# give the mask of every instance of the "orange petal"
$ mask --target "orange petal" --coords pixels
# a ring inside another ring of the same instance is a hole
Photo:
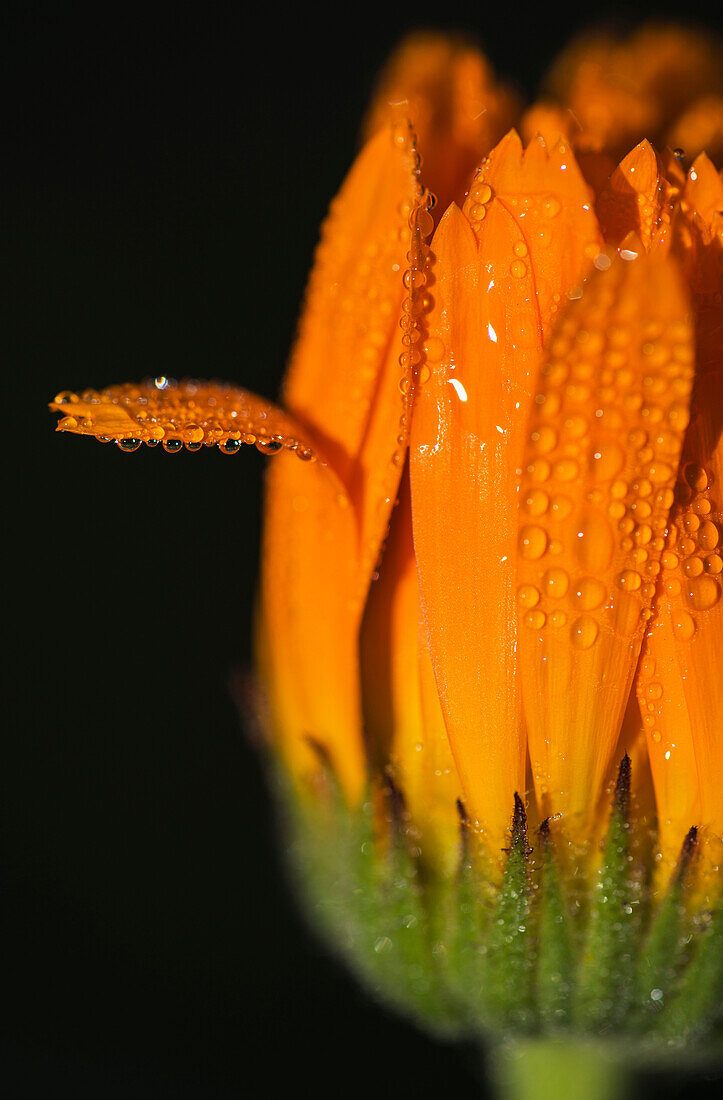
[[[697,215],[709,231],[711,238],[715,233],[716,225],[719,231],[723,228],[723,180],[708,155],[704,151],[696,158],[686,178],[681,201],[693,215]]]
[[[275,711],[275,727],[281,743],[292,746],[302,768],[313,768],[307,747],[309,738],[324,745],[351,803],[360,800],[367,775],[362,733],[357,642],[363,601],[396,493],[404,456],[415,365],[399,324],[407,300],[410,346],[416,331],[425,217],[431,231],[431,218],[416,211],[424,196],[417,180],[414,141],[406,124],[378,132],[361,152],[332,207],[319,246],[285,386],[286,405],[322,445],[341,484],[342,491],[327,478],[300,479],[298,470],[287,462],[272,468],[267,489],[259,630],[267,692]],[[408,289],[403,283],[407,253],[412,255]]]
[[[685,422],[692,369],[692,336],[686,319],[689,306],[672,261],[657,254],[628,263],[618,260],[590,280],[580,300],[573,303],[551,343],[527,443],[521,492],[518,571],[520,664],[533,774],[543,812],[577,816],[581,825],[589,821],[614,752],[652,598]]]
[[[414,214],[424,196],[417,179],[414,139],[406,123],[380,130],[363,149],[334,202],[323,231],[307,293],[307,299],[284,387],[285,406],[320,439],[356,510],[364,553],[357,594],[361,604],[385,530],[402,468],[408,425],[411,363],[399,359],[409,355],[399,323],[407,300],[413,329],[423,282],[423,259],[414,255],[424,249],[423,232],[410,230],[410,217],[429,234],[433,224],[427,213]],[[409,251],[413,255],[411,289],[403,285]]]
[[[510,273],[514,245],[524,243],[516,224],[500,202],[492,202],[485,220],[481,247],[465,215],[452,205],[435,234],[435,306],[430,318],[431,374],[418,395],[412,430],[411,466],[414,537],[426,630],[443,712],[470,814],[482,825],[491,851],[503,847],[515,790],[524,790],[525,762],[521,711],[514,671],[515,647],[512,589],[516,498],[515,471],[518,446],[541,347],[540,320],[528,267],[520,277]]]
[[[464,212],[475,227],[484,226],[484,218],[491,196],[514,218],[522,238],[508,255],[511,269],[530,265],[544,338],[548,336],[562,300],[569,290],[581,282],[585,270],[600,251],[602,244],[593,208],[593,196],[581,174],[569,145],[560,141],[549,148],[539,136],[524,149],[517,133],[513,130],[508,133],[486,159],[474,180],[464,207]]]
[[[256,445],[263,453],[273,454],[284,448],[294,451],[301,459],[311,460],[317,457],[308,433],[280,408],[248,391],[216,382],[181,381],[176,382],[160,377],[137,384],[129,383],[111,386],[101,391],[85,391],[81,396],[66,391],[57,395],[49,408],[62,414],[56,430],[92,436],[106,442],[114,438],[124,450],[135,450],[143,442],[153,447],[161,441],[166,449],[176,451],[185,446],[190,450],[197,450],[203,445],[217,445],[227,453],[235,453],[243,443]]]
[[[668,568],[664,568],[662,593],[656,606],[654,627],[648,633],[636,680],[636,692],[645,729],[658,811],[658,843],[669,872],[678,856],[683,838],[691,826],[700,823],[700,804],[697,767],[690,719],[687,706],[675,632],[688,630],[688,611],[678,608],[673,613],[667,591],[676,586]],[[663,553],[663,563],[672,561],[671,550]]]
[[[370,136],[391,119],[411,118],[424,154],[423,180],[437,197],[440,211],[444,211],[452,200],[461,202],[475,166],[514,121],[517,110],[516,100],[509,90],[499,85],[489,64],[480,51],[461,37],[421,32],[408,37],[392,56],[381,76],[365,126],[365,133]]]
[[[495,149],[474,180],[463,214],[453,205],[445,215],[433,240],[435,304],[427,319],[429,330],[427,365],[432,374],[420,389],[414,416],[411,459],[414,534],[427,636],[447,728],[470,814],[483,828],[490,851],[503,847],[514,791],[525,790],[524,734],[515,665],[516,636],[513,603],[516,548],[517,477],[529,404],[534,391],[544,335],[560,301],[582,277],[586,244],[598,251],[597,227],[586,186],[560,145],[550,152],[537,140],[525,153],[514,131]]]
[[[362,656],[365,691],[365,718],[372,756],[383,768],[386,756],[404,799],[423,859],[444,874],[452,874],[459,861],[459,819],[455,803],[462,793],[442,716],[423,629],[421,633],[418,583],[412,541],[411,505],[408,478],[403,479],[399,505],[395,510],[378,580],[372,587],[362,632]]]
[[[368,773],[362,737],[357,641],[358,611],[355,593],[357,563],[355,514],[347,496],[336,488],[326,469],[319,464],[305,465],[284,454],[274,459],[267,476],[261,564],[260,613],[258,623],[258,667],[269,707],[272,737],[296,781],[307,786],[319,770],[318,746],[329,760],[349,801],[356,804],[362,797]]]
[[[648,251],[659,238],[661,233],[670,222],[672,190],[664,175],[662,165],[649,142],[645,139],[627,155],[613,172],[607,185],[597,197],[596,210],[606,243],[616,248],[629,233],[635,233]]]

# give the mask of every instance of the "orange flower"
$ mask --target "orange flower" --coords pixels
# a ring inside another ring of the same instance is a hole
[[[217,443],[229,455],[248,442],[275,456],[268,474],[258,621],[259,673],[267,700],[269,737],[293,777],[302,802],[313,801],[330,770],[349,806],[359,806],[385,775],[402,792],[423,859],[444,877],[456,866],[459,804],[495,863],[506,844],[515,793],[526,793],[532,817],[562,816],[562,828],[582,841],[596,832],[615,767],[625,750],[642,763],[634,772],[640,804],[655,797],[661,850],[672,861],[693,824],[719,840],[723,829],[722,693],[723,359],[721,355],[723,184],[704,152],[685,174],[679,155],[654,149],[645,136],[705,132],[696,105],[720,94],[712,46],[698,37],[653,28],[622,44],[606,41],[571,50],[550,77],[554,99],[531,109],[521,122],[526,144],[509,128],[516,105],[479,53],[463,42],[423,34],[410,40],[391,63],[365,124],[367,139],[325,222],[284,390],[283,411],[235,387],[165,380],[55,398],[61,429],[116,439],[123,450],[162,441],[166,450]]]

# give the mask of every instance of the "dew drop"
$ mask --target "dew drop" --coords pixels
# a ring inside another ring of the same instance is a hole
[[[624,591],[635,591],[639,589],[642,583],[639,573],[633,570],[625,570],[619,574],[616,580],[618,587]]]
[[[255,445],[257,450],[261,453],[267,455],[272,455],[276,454],[282,449],[283,445],[282,441],[274,439],[270,439],[258,438]]]
[[[698,541],[700,546],[705,550],[712,550],[718,545],[719,537],[718,529],[714,523],[710,521],[705,521],[701,526],[698,532]]]
[[[222,453],[231,455],[233,454],[237,454],[243,445],[240,439],[238,440],[229,438],[218,444],[219,449]]]
[[[578,476],[579,470],[578,462],[571,458],[564,458],[559,460],[554,464],[553,471],[553,476],[561,482],[568,483],[574,480]]]
[[[599,629],[597,622],[591,616],[581,616],[575,620],[570,629],[570,635],[572,643],[576,648],[585,650],[591,648],[598,637]]]
[[[518,604],[521,608],[530,609],[536,606],[540,598],[540,593],[536,587],[525,583],[518,588],[517,596]]]
[[[533,489],[528,492],[523,501],[522,507],[530,516],[538,516],[544,514],[547,510],[549,503],[549,497],[545,492],[539,489]]]
[[[555,217],[559,212],[561,208],[561,202],[554,196],[548,196],[544,201],[542,205],[542,211],[545,216],[551,218]]]
[[[527,272],[527,266],[520,260],[515,260],[510,267],[510,274],[515,278],[522,278]]]
[[[540,558],[544,553],[547,547],[547,535],[543,528],[535,525],[525,525],[520,530],[518,538],[519,551],[522,557],[528,560],[535,560]]]
[[[183,442],[179,439],[170,439],[163,441],[164,450],[169,453],[177,453],[183,449]]]
[[[124,438],[116,441],[119,448],[127,453],[131,453],[139,449],[142,442],[140,439],[132,438]]]
[[[538,630],[544,626],[546,619],[545,613],[538,609],[527,612],[524,618],[524,623],[528,628]]]
[[[695,632],[695,623],[692,617],[688,612],[682,610],[674,613],[672,619],[673,630],[676,637],[681,640],[686,641],[690,639]]]
[[[557,495],[552,498],[551,505],[551,512],[554,519],[558,520],[562,520],[566,518],[572,513],[573,507],[572,501],[567,497],[563,495]]]
[[[704,568],[706,573],[710,575],[719,575],[723,569],[723,558],[718,554],[711,554],[704,559]]]
[[[685,468],[684,472],[685,480],[691,488],[699,492],[705,490],[708,486],[709,480],[706,471],[700,466],[694,463],[690,463]]]
[[[567,572],[563,569],[556,567],[547,570],[543,577],[543,586],[547,596],[554,599],[559,599],[564,597],[568,591],[569,583],[569,578]]]
[[[602,582],[595,578],[583,577],[577,583],[573,589],[571,596],[571,601],[575,607],[586,611],[595,609],[601,606],[605,600],[606,590]]]
[[[708,610],[716,604],[720,596],[720,584],[711,576],[703,574],[689,581],[686,587],[685,596],[689,606],[696,610]]]

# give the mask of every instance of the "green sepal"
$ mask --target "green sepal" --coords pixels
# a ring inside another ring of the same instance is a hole
[[[707,926],[697,932],[693,954],[681,976],[676,992],[667,1009],[659,1016],[657,1035],[673,1046],[683,1046],[700,1038],[714,1026],[723,1020],[723,894],[719,893],[716,905],[707,922]]]
[[[484,945],[492,907],[485,891],[486,880],[472,842],[473,834],[462,801],[458,800],[457,806],[460,817],[461,858],[456,877],[450,892],[448,947],[447,963],[449,980],[471,1020],[480,1027],[480,1004],[484,980]]]
[[[653,916],[639,955],[635,973],[631,1022],[638,1028],[648,1028],[667,1003],[675,987],[682,962],[682,945],[686,922],[685,898],[688,875],[697,844],[697,830],[694,826],[686,836],[678,863],[659,909]]]
[[[573,1010],[573,1021],[579,1029],[593,1033],[614,1030],[625,1017],[632,995],[632,982],[638,921],[636,909],[639,898],[636,880],[633,876],[629,830],[631,762],[626,753],[620,765],[601,865],[593,891],[582,959],[578,975]]]
[[[553,1031],[563,1028],[569,1023],[575,976],[575,959],[569,906],[564,893],[555,841],[547,820],[540,826],[539,837],[541,854],[540,863],[538,950],[536,981],[537,1006],[541,1022]]]
[[[532,890],[525,804],[515,791],[515,805],[512,823],[511,838],[497,902],[487,934],[482,966],[483,984],[480,994],[482,1010],[488,1026],[525,1032],[533,1026],[533,994],[534,938],[531,926]]]

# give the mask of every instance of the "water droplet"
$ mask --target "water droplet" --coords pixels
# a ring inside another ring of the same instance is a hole
[[[581,616],[574,621],[570,630],[570,635],[572,643],[577,649],[589,649],[595,642],[598,636],[599,630],[597,622],[589,616]]]
[[[470,190],[468,198],[473,203],[479,204],[483,206],[490,201],[492,194],[492,188],[486,183],[481,182],[473,184]]]
[[[564,458],[559,460],[554,464],[553,471],[553,476],[558,480],[562,482],[571,482],[578,476],[579,470],[578,462],[571,458]]]
[[[76,428],[78,424],[78,422],[76,418],[72,416],[65,416],[58,422],[57,429],[58,431],[72,430]]]
[[[553,428],[543,425],[532,432],[530,438],[531,443],[539,453],[546,454],[553,450],[557,441],[557,435]]]
[[[552,498],[551,505],[551,512],[554,519],[558,520],[562,520],[566,518],[572,513],[573,507],[572,501],[567,497],[563,495],[557,495]]]
[[[544,514],[548,508],[549,498],[545,492],[539,489],[532,489],[526,495],[523,500],[522,505],[524,511],[533,516],[538,516]]]
[[[718,545],[719,537],[718,529],[714,523],[710,521],[704,521],[698,532],[698,542],[701,547],[706,550],[712,550]]]
[[[686,586],[685,595],[689,606],[696,610],[708,610],[716,604],[720,596],[721,589],[719,583],[711,576],[704,574],[691,579]]]
[[[672,617],[672,623],[674,634],[678,639],[686,641],[690,639],[695,632],[695,623],[692,617],[688,612],[681,610],[674,613]]]
[[[183,442],[179,439],[169,439],[163,441],[164,450],[169,453],[177,453],[183,449]]]
[[[696,577],[702,574],[704,569],[702,559],[692,556],[683,563],[683,573],[690,578]]]
[[[547,535],[543,528],[535,525],[525,525],[520,530],[518,538],[519,551],[522,557],[528,560],[535,560],[540,558],[544,553],[547,547]]]
[[[282,449],[283,445],[282,441],[274,439],[262,438],[257,439],[255,446],[260,453],[267,455],[272,455],[276,454]]]
[[[218,444],[219,449],[222,453],[231,455],[238,453],[242,446],[241,440],[228,438]]]
[[[704,559],[704,566],[705,572],[711,575],[719,575],[723,569],[723,558],[718,554],[711,554]]]
[[[530,609],[536,606],[540,598],[540,594],[536,586],[525,584],[519,587],[517,593],[518,605],[522,608]]]
[[[204,445],[202,440],[195,442],[185,442],[185,446],[188,451],[195,452],[201,449]]]
[[[561,208],[561,202],[554,196],[549,196],[542,202],[542,211],[545,217],[554,218],[559,212]]]
[[[661,741],[661,734],[659,730],[655,729],[651,733],[651,738],[654,743],[659,744]]]
[[[510,274],[515,278],[522,278],[527,272],[527,266],[520,260],[515,260],[510,267]]]
[[[523,241],[517,241],[513,247],[513,251],[516,257],[520,258],[524,258],[528,253],[528,249],[526,243]]]
[[[605,586],[599,580],[589,577],[583,577],[576,583],[571,595],[571,601],[573,605],[581,610],[592,610],[601,606],[605,600],[606,592]]]
[[[685,479],[689,486],[700,493],[708,487],[709,480],[706,471],[700,466],[694,463],[689,463],[685,468],[684,473]]]
[[[639,573],[633,570],[625,570],[619,574],[616,580],[618,587],[625,591],[635,591],[641,587],[641,578]]]
[[[525,626],[531,629],[538,630],[544,626],[546,619],[545,615],[540,609],[536,609],[528,612],[524,617],[524,622]]]
[[[548,622],[552,627],[557,628],[564,626],[567,621],[567,616],[565,612],[560,610],[556,610],[548,616]]]
[[[130,453],[139,449],[142,442],[140,439],[132,438],[124,438],[116,441],[119,448],[125,452]]]
[[[567,593],[569,585],[569,578],[567,572],[561,568],[554,567],[547,570],[543,577],[543,586],[548,597],[555,599],[563,598]]]

